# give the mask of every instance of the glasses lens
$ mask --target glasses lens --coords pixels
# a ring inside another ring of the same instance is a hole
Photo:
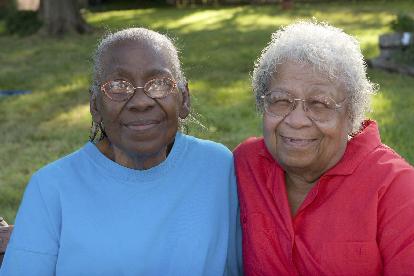
[[[156,79],[152,80],[145,84],[144,89],[148,96],[152,98],[161,98],[165,97],[170,93],[172,92],[175,87],[175,82],[168,78],[163,78],[161,79]]]
[[[122,80],[116,80],[108,82],[102,86],[102,89],[106,94],[109,98],[115,101],[124,101],[128,99],[134,92],[134,88],[133,85],[126,81]]]
[[[286,93],[282,92],[271,92],[265,96],[265,110],[269,113],[278,116],[284,116],[288,114],[293,108],[294,104],[294,101],[290,95]]]
[[[317,121],[326,121],[330,120],[333,116],[335,112],[336,106],[336,104],[334,100],[328,97],[322,96],[317,96],[306,100],[306,103],[309,114],[309,116],[313,119]]]

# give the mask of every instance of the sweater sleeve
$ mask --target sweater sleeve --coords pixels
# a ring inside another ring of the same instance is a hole
[[[393,182],[383,194],[380,198],[378,209],[378,243],[382,255],[384,268],[384,275],[408,275],[407,272],[414,272],[414,179],[414,170],[410,169],[405,171],[396,177]]]
[[[242,240],[241,236],[240,213],[237,195],[237,188],[235,174],[233,165],[230,176],[230,229],[229,244],[227,261],[226,270],[226,275],[233,276],[242,275],[242,250],[241,246]]]
[[[27,187],[17,214],[13,231],[0,272],[0,276],[41,275],[46,276],[55,274],[55,270],[59,243],[57,216],[60,212],[54,205],[58,200],[53,194],[52,190],[47,190],[46,194],[42,194],[37,178],[34,176],[29,183]]]

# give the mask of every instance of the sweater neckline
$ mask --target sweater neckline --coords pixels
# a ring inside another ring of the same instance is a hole
[[[115,162],[108,158],[102,153],[100,151],[94,143],[88,142],[84,147],[84,151],[87,155],[100,171],[100,173],[113,178],[128,181],[134,181],[149,182],[156,181],[164,176],[174,168],[180,160],[186,146],[187,142],[184,134],[177,132],[175,138],[173,146],[165,161],[147,170],[138,170],[125,167]]]

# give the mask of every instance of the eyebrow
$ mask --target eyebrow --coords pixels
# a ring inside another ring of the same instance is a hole
[[[169,75],[167,76],[172,77],[172,74],[170,70],[162,68],[155,68],[150,70],[145,73],[145,77],[157,76],[162,75]]]
[[[314,94],[316,91],[319,94],[327,95],[333,97],[336,95],[334,94],[332,89],[324,88],[320,88],[321,85],[310,85],[308,91],[309,93]]]

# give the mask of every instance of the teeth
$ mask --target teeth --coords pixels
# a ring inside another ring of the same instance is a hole
[[[299,145],[307,145],[313,142],[315,140],[313,139],[300,139],[294,138],[284,137],[285,141],[292,144]]]
[[[300,139],[288,138],[290,141],[295,142],[310,141],[305,139]]]

